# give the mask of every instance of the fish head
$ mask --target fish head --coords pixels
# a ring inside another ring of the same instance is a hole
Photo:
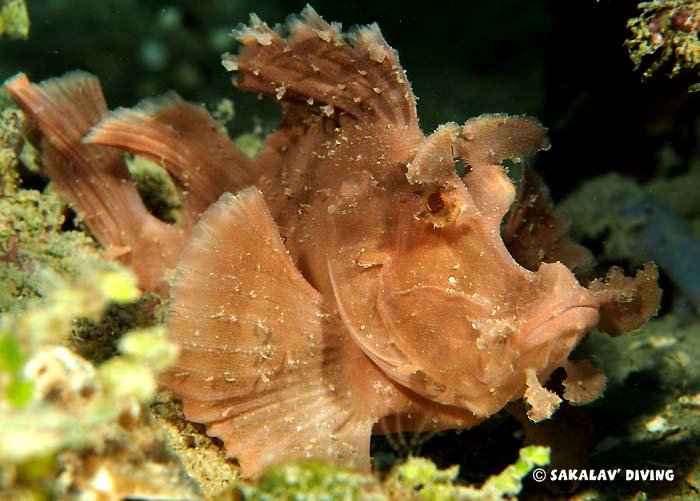
[[[513,259],[501,238],[500,223],[515,197],[515,189],[500,162],[472,160],[464,150],[464,129],[447,123],[426,139],[406,168],[404,182],[389,189],[378,187],[365,198],[365,217],[353,220],[340,213],[334,220],[334,233],[339,253],[329,258],[329,270],[339,311],[355,342],[389,377],[413,391],[436,402],[469,409],[477,416],[489,416],[500,409],[509,401],[523,396],[529,371],[544,380],[554,369],[565,364],[572,349],[598,320],[598,300],[577,282],[570,270],[560,263],[542,264],[536,272],[526,270]],[[454,158],[471,160],[463,177],[458,176]],[[380,216],[371,221],[368,214]]]

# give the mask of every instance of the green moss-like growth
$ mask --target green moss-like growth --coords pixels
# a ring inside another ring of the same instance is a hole
[[[265,138],[261,130],[257,130],[251,133],[245,133],[238,136],[233,140],[234,144],[249,157],[255,158],[260,151],[265,147]]]
[[[78,354],[95,362],[101,362],[113,356],[117,350],[116,341],[129,330],[152,327],[164,322],[160,310],[164,308],[164,304],[159,296],[153,293],[148,293],[134,303],[122,304],[111,304],[99,320],[88,318],[80,318],[73,322],[73,329],[67,346]]]
[[[18,181],[18,175],[16,169],[19,155],[24,141],[21,132],[22,115],[16,108],[3,108],[0,112],[0,196],[7,196],[16,192]],[[2,97],[0,94],[0,107],[2,102]]]
[[[28,37],[30,24],[26,6],[24,0],[0,0],[0,37],[5,36],[18,39],[25,39]]]
[[[460,468],[455,466],[442,470],[428,459],[413,457],[394,468],[384,482],[379,482],[376,478],[313,462],[293,462],[269,469],[257,483],[240,483],[237,487],[246,500],[257,501],[288,500],[302,501],[311,500],[366,500],[389,501],[425,500],[436,501],[482,500],[497,501],[509,499],[516,499],[522,488],[522,479],[536,466],[542,467],[549,464],[550,452],[548,448],[539,446],[529,446],[521,449],[518,461],[499,474],[491,477],[479,488],[455,484]]]
[[[98,316],[107,304],[114,299],[131,300],[138,294],[133,277],[124,271],[114,271],[111,266],[100,269],[96,267],[86,271],[86,275],[82,280],[70,283],[47,271],[42,275],[46,283],[44,297],[30,300],[25,311],[1,315],[0,320],[0,357],[3,375],[0,382],[0,465],[20,463],[50,454],[65,446],[89,440],[90,433],[80,425],[80,420],[94,421],[87,395],[96,395],[95,368],[88,362],[59,345],[70,333],[73,319],[77,316]],[[74,407],[86,404],[82,412],[73,414]],[[105,284],[119,284],[113,289],[106,289]]]
[[[98,454],[99,461],[109,461],[110,456],[104,448],[107,439],[113,440],[122,422],[136,419],[140,412],[140,404],[149,402],[156,393],[158,372],[173,362],[177,355],[177,347],[168,341],[163,327],[129,332],[119,342],[119,355],[98,366],[63,346],[70,335],[75,317],[99,317],[110,302],[133,302],[139,295],[134,275],[110,263],[96,262],[70,281],[46,270],[42,273],[43,297],[27,301],[25,310],[4,314],[0,319],[0,470],[11,473],[9,483],[17,494],[22,489],[37,489],[45,494],[62,495],[62,485],[56,479],[66,460],[81,464],[87,456]],[[37,484],[21,473],[38,463],[52,465]]]
[[[476,499],[505,499],[515,496],[520,493],[522,486],[522,481],[529,472],[535,467],[542,467],[547,466],[550,462],[550,450],[548,447],[536,446],[529,446],[521,449],[516,463],[506,468],[500,474],[490,477],[477,492],[482,497]]]
[[[373,477],[352,472],[335,467],[315,462],[293,462],[269,469],[256,484],[240,484],[239,488],[246,500],[256,501],[301,500],[355,500],[386,499],[383,497],[372,497],[370,492],[372,485],[376,488],[376,482]]]
[[[22,306],[27,300],[40,295],[42,278],[40,269],[50,269],[64,277],[75,276],[86,263],[94,263],[100,259],[93,241],[82,232],[72,231],[62,231],[64,204],[52,190],[48,189],[43,192],[32,190],[17,189],[16,192],[0,198],[0,312],[6,312]]]
[[[182,217],[182,203],[175,184],[170,176],[164,168],[143,157],[137,156],[129,156],[127,162],[129,172],[137,187],[146,207],[158,218],[171,224],[180,225]]]
[[[550,448],[538,446],[529,446],[521,449],[518,460],[499,474],[491,477],[479,488],[454,484],[460,471],[457,466],[442,470],[438,469],[435,464],[425,458],[411,458],[405,463],[396,467],[387,479],[385,483],[392,499],[447,501],[460,500],[487,500],[492,501],[516,498],[522,488],[522,479],[536,466],[542,467],[548,465],[550,460]]]

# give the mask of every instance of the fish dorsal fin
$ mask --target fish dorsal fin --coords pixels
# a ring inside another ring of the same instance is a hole
[[[343,359],[346,352],[338,328],[323,312],[321,295],[299,274],[285,248],[258,188],[248,188],[236,196],[226,193],[202,215],[183,254],[173,294],[173,307],[168,324],[170,333],[183,349],[178,361],[162,380],[183,399],[185,412],[189,419],[207,424],[208,433],[223,439],[229,454],[238,458],[245,476],[255,476],[268,462],[303,457],[339,462],[368,470],[370,429],[377,418],[368,415],[356,401],[363,396],[348,386]]]
[[[9,80],[6,85],[8,91],[33,121],[40,135],[43,165],[60,192],[70,203],[108,254],[120,257],[120,261],[133,267],[143,288],[167,290],[163,278],[166,269],[174,266],[182,240],[181,232],[154,217],[146,209],[131,179],[121,154],[115,149],[95,144],[84,144],[83,137],[107,112],[107,107],[97,78],[85,72],[75,71],[58,78],[49,79],[39,84],[32,84],[23,73]]]
[[[358,119],[379,120],[399,126],[417,124],[417,119],[414,95],[404,71],[399,63],[397,54],[386,42],[376,24],[357,28],[347,34],[341,33],[341,26],[336,23],[329,24],[318,15],[313,8],[307,5],[299,16],[291,16],[284,25],[272,29],[253,14],[249,25],[242,25],[232,34],[244,45],[238,55],[225,54],[222,61],[227,70],[239,72],[236,84],[240,88],[272,96],[281,101],[307,103],[315,112],[331,117],[336,111],[346,113]]]
[[[163,166],[180,181],[187,191],[185,202],[185,220],[191,224],[225,191],[235,192],[252,185],[257,176],[253,173],[253,161],[238,149],[204,107],[188,103],[172,91],[161,97],[146,99],[133,108],[120,108],[110,113],[93,128],[85,139],[86,142],[114,146],[146,157]]]

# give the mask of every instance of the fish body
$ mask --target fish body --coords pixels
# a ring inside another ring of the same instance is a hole
[[[361,28],[344,40],[337,26],[327,24],[309,9],[287,24],[288,39],[256,19],[236,33],[244,47],[238,55],[224,58],[238,73],[238,87],[278,96],[284,88],[285,119],[257,160],[270,166],[250,189],[224,197],[204,213],[181,259],[169,329],[186,351],[165,382],[184,398],[186,413],[192,420],[211,423],[207,431],[223,439],[229,451],[240,460],[245,475],[255,475],[261,465],[287,457],[324,458],[367,469],[370,433],[400,430],[434,430],[469,427],[521,397],[529,386],[547,396],[547,410],[555,396],[540,386],[554,369],[564,364],[571,350],[598,318],[598,302],[562,264],[547,264],[535,273],[518,266],[501,239],[500,224],[516,193],[500,163],[502,159],[531,154],[548,146],[545,131],[536,121],[524,117],[484,116],[462,126],[447,123],[427,138],[419,128],[412,91],[395,55],[375,27]],[[203,341],[218,333],[230,346],[217,349],[223,359],[207,365],[241,377],[235,382],[226,382],[225,374],[198,370],[205,351],[193,332]],[[206,318],[222,301],[220,314],[250,325],[228,328]],[[243,241],[256,228],[259,241],[243,254]],[[456,175],[455,159],[464,160],[469,170],[463,179]],[[261,265],[262,255],[278,255],[278,265]],[[294,286],[280,286],[279,276],[293,277]],[[230,360],[228,350],[245,354],[246,360]],[[250,261],[225,256],[232,249]],[[208,377],[213,387],[203,392]]]
[[[273,30],[255,16],[233,33],[243,45],[238,55],[223,55],[224,67],[237,73],[238,87],[268,95],[283,103],[283,121],[255,159],[238,151],[203,109],[172,95],[105,115],[104,110],[82,111],[90,102],[70,109],[83,117],[82,126],[69,128],[56,113],[45,114],[46,104],[70,102],[72,94],[101,94],[92,77],[77,73],[36,86],[17,76],[7,88],[37,124],[51,154],[60,158],[64,169],[45,157],[46,168],[78,211],[92,217],[96,237],[106,249],[124,249],[127,264],[138,263],[144,288],[162,290],[166,271],[178,260],[167,330],[182,348],[179,360],[161,379],[183,402],[187,418],[207,425],[207,432],[222,439],[229,454],[238,458],[244,476],[255,476],[269,463],[295,458],[323,459],[368,470],[370,434],[407,430],[435,430],[470,427],[524,396],[534,421],[550,418],[562,398],[541,385],[560,366],[567,372],[564,398],[581,405],[599,396],[605,376],[587,363],[568,362],[569,353],[602,316],[627,318],[623,331],[640,326],[658,306],[655,269],[648,267],[633,280],[616,274],[613,285],[600,281],[586,289],[567,267],[555,259],[529,270],[517,263],[504,242],[501,224],[517,193],[500,162],[532,155],[548,146],[545,129],[534,119],[485,114],[460,125],[449,122],[427,136],[419,129],[414,96],[397,56],[374,24],[346,34],[309,8]],[[142,155],[162,164],[185,187],[183,226],[177,230],[149,219],[135,193],[123,166],[102,169],[93,156],[113,151],[114,146]],[[122,212],[115,218],[99,189],[78,192],[77,181],[92,187],[106,186]],[[510,221],[508,240],[523,228]],[[463,176],[457,176],[456,160],[467,166]],[[517,214],[527,213],[527,204],[519,203]]]

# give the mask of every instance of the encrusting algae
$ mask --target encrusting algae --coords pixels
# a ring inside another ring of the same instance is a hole
[[[0,0],[0,37],[6,36],[17,39],[25,39],[28,37],[30,24],[26,6],[24,0]]]
[[[27,301],[24,310],[0,316],[0,469],[2,473],[2,494],[15,499],[40,499],[50,497],[115,495],[119,497],[155,495],[197,495],[197,489],[184,475],[178,458],[168,451],[166,436],[152,421],[144,405],[152,400],[157,390],[157,373],[173,362],[177,354],[177,346],[168,341],[162,327],[126,333],[117,344],[121,354],[98,366],[66,347],[75,317],[99,317],[109,302],[131,302],[139,295],[133,275],[111,263],[96,263],[84,269],[73,281],[66,281],[46,268],[40,272],[43,286],[42,297]],[[159,454],[159,462],[152,461]]]
[[[471,427],[521,397],[529,404],[528,417],[536,422],[551,417],[562,399],[543,385],[557,367],[566,370],[563,397],[576,405],[598,398],[604,387],[604,375],[586,362],[569,362],[568,355],[590,328],[597,325],[613,335],[639,328],[657,309],[660,295],[654,265],[648,264],[632,279],[613,269],[607,281],[597,280],[583,288],[562,261],[574,267],[588,254],[566,237],[545,202],[547,193],[525,176],[522,190],[533,190],[532,196],[520,197],[501,236],[500,224],[517,195],[500,162],[531,155],[549,146],[543,127],[531,118],[489,114],[469,120],[462,126],[449,122],[427,137],[419,129],[413,92],[395,54],[374,24],[345,34],[308,8],[273,31],[257,17],[233,32],[242,45],[239,55],[224,55],[223,66],[237,73],[237,87],[271,96],[283,104],[283,122],[254,159],[240,152],[205,109],[187,103],[173,93],[109,114],[96,78],[79,71],[35,85],[22,74],[7,82],[8,93],[24,108],[39,136],[44,168],[109,255],[133,269],[143,289],[163,293],[169,288],[168,275],[178,262],[167,329],[181,349],[179,358],[161,379],[183,402],[187,418],[207,425],[208,433],[223,440],[229,454],[239,459],[244,477],[258,476],[267,465],[290,459],[317,459],[368,471],[370,434]],[[182,187],[183,223],[174,227],[150,215],[132,182],[121,155],[115,146],[162,164]],[[461,178],[456,172],[455,159],[467,167]],[[533,243],[519,253],[515,240]],[[517,263],[539,256],[527,269]]]

